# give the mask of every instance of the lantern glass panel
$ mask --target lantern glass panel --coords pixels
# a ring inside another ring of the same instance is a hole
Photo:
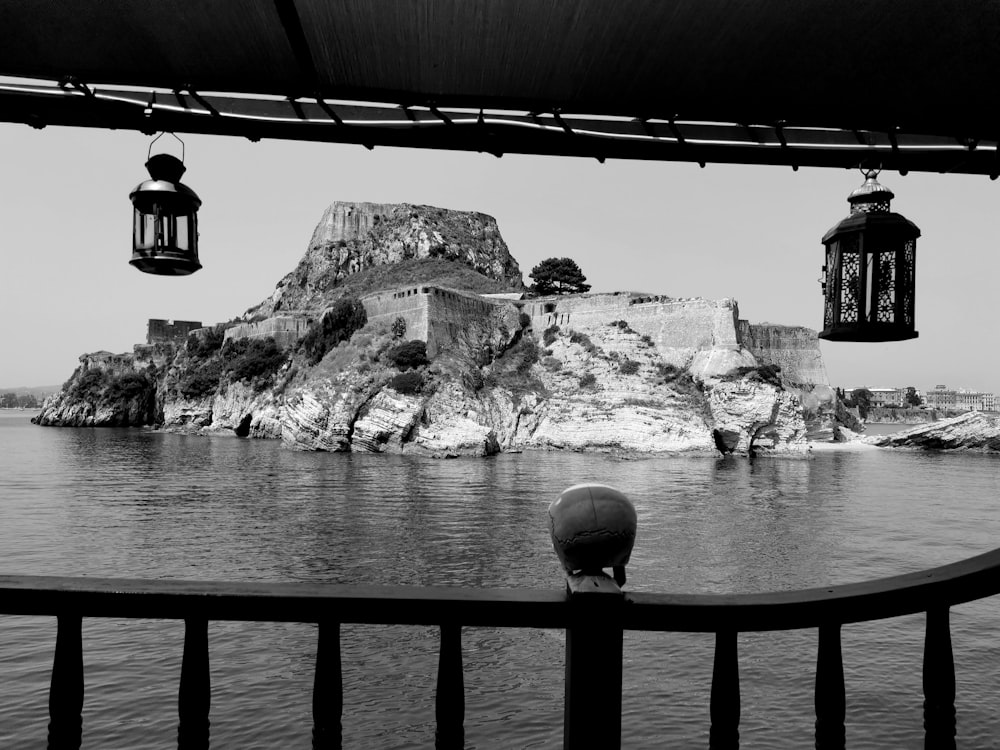
[[[150,250],[154,247],[155,233],[155,215],[144,213],[136,209],[135,212],[135,249]]]
[[[158,249],[171,249],[173,246],[173,216],[166,214],[160,214],[157,218],[158,235],[157,242]]]
[[[175,218],[176,238],[176,246],[178,250],[186,251],[190,249],[189,236],[190,238],[188,216],[182,215]]]
[[[841,272],[840,277],[840,323],[857,323],[859,314],[859,287],[861,270],[857,236],[842,239],[839,243]]]

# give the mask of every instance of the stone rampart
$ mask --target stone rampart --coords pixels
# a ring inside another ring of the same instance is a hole
[[[106,351],[82,354],[79,358],[80,370],[100,370],[118,376],[142,370],[148,365],[148,361],[142,361],[131,353],[113,353]]]
[[[273,337],[278,345],[283,348],[289,348],[305,335],[312,323],[310,318],[286,315],[268,318],[257,322],[239,324],[227,329],[224,334],[224,341]]]
[[[745,346],[749,349],[760,364],[771,364],[781,368],[782,376],[787,382],[796,384],[829,385],[816,331],[803,327],[766,324],[751,324],[745,320],[739,320],[739,335]]]
[[[416,286],[368,295],[360,300],[365,309],[369,323],[382,323],[389,327],[398,318],[402,318],[406,324],[405,338],[412,340],[420,339],[428,343],[428,298],[434,287]]]
[[[478,295],[460,292],[433,286],[418,286],[370,295],[361,299],[370,322],[380,322],[390,326],[397,318],[402,318],[406,324],[405,338],[426,341],[428,356],[432,358],[460,336],[462,331],[469,329],[472,322],[478,320],[485,321],[502,309],[510,308],[511,316],[516,319],[516,307],[507,301],[490,301]]]
[[[433,350],[435,354],[457,343],[464,348],[469,345],[478,346],[487,343],[496,349],[508,343],[512,334],[519,329],[519,307],[510,300],[487,300],[480,296],[457,293],[449,290],[439,289],[429,297],[428,328],[429,332],[428,353]],[[469,333],[470,337],[463,340],[463,333]]]
[[[198,321],[187,321],[177,320],[172,322],[164,319],[148,319],[147,336],[147,344],[167,342],[184,342],[189,334],[194,330],[202,328],[202,323]]]
[[[677,365],[685,365],[696,351],[716,348],[739,349],[741,343],[737,327],[738,307],[733,299],[709,300],[700,298],[678,299],[662,296],[644,296],[618,292],[611,294],[580,295],[569,297],[547,297],[525,302],[524,311],[531,317],[533,329],[540,330],[556,324],[565,330],[573,330],[585,333],[618,320],[625,320],[636,333],[650,337],[665,360]]]

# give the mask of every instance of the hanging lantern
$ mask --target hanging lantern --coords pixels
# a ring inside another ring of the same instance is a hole
[[[184,162],[169,154],[158,154],[149,158],[145,165],[151,178],[138,185],[129,196],[134,207],[133,253],[129,263],[145,273],[177,276],[191,274],[202,267],[198,259],[197,212],[202,202],[195,193],[179,181],[185,171]]]
[[[915,301],[915,261],[916,239],[921,235],[918,227],[900,215],[889,211],[894,194],[877,182],[878,170],[867,170],[865,183],[849,195],[851,214],[830,230],[822,239],[826,249],[826,262],[821,280],[825,299],[824,326],[819,338],[837,341],[896,341],[916,338],[914,317]]]

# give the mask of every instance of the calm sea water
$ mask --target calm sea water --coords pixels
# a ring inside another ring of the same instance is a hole
[[[880,452],[823,453],[810,460],[757,460],[699,457],[626,460],[598,455],[540,453],[442,461],[393,456],[298,453],[269,442],[159,434],[140,430],[40,428],[30,425],[27,412],[0,412],[0,569],[2,573],[163,578],[562,588],[563,580],[547,534],[547,505],[566,485],[595,480],[615,485],[631,496],[639,513],[639,534],[628,576],[631,591],[750,592],[848,582],[902,573],[982,553],[1000,544],[1000,457]],[[315,633],[312,625],[210,624],[213,748],[308,748]],[[122,748],[173,747],[183,626],[177,622],[84,620],[85,747]],[[463,639],[466,674],[466,730],[469,748],[560,748],[565,636],[559,631],[465,629]],[[357,748],[424,748],[432,746],[437,633],[425,628],[344,626],[345,746]],[[627,748],[706,747],[713,637],[694,634],[625,634],[623,745]],[[922,747],[921,680],[922,616],[844,627],[844,656],[848,698],[848,745],[854,748]],[[808,747],[812,745],[815,632],[741,635],[742,747],[749,748]],[[0,616],[0,748],[41,748],[45,745],[48,683],[55,638],[55,619]],[[960,748],[1000,747],[1000,602],[993,599],[953,609]]]

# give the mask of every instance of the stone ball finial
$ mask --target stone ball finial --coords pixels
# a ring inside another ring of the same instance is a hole
[[[578,484],[565,489],[548,508],[551,535],[556,553],[568,574],[599,575],[603,568],[613,568],[615,581],[621,586],[625,581],[625,566],[629,561],[637,530],[637,515],[634,507],[624,494],[609,486],[601,484]]]

